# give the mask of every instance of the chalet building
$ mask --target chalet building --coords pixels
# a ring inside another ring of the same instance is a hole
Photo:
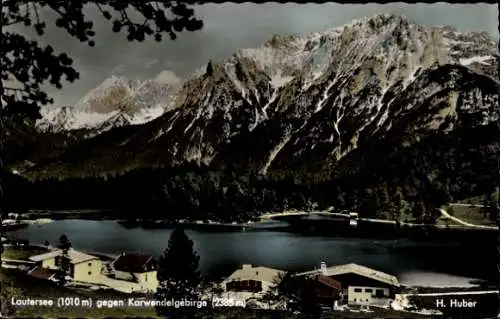
[[[396,277],[367,267],[352,263],[338,266],[326,267],[326,263],[321,263],[320,269],[297,274],[294,276],[306,276],[310,278],[318,275],[332,279],[338,282],[337,287],[340,285],[341,289],[340,295],[343,302],[352,305],[384,305],[394,298],[400,287],[399,281]]]
[[[88,283],[100,283],[102,279],[101,275],[102,267],[102,263],[98,257],[83,253],[70,248],[68,251],[69,263],[70,267],[69,271],[69,275],[74,281]],[[30,257],[29,259],[37,264],[38,270],[34,269],[35,274],[41,271],[40,268],[56,270],[60,269],[61,261],[63,254],[62,250],[58,249],[50,252]]]
[[[251,265],[246,264],[234,272],[221,283],[222,288],[226,293],[226,295],[234,295],[244,299],[255,298],[261,297],[273,288],[280,278],[285,275],[285,271],[259,266],[256,267]]]
[[[152,256],[138,253],[122,252],[111,264],[111,266],[114,270],[114,275],[115,279],[133,282],[137,284],[133,287],[137,286],[137,290],[145,292],[155,292],[158,286],[157,273],[157,265]]]

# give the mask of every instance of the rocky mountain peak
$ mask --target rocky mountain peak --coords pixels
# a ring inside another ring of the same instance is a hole
[[[171,84],[159,83],[153,80],[134,80],[123,77],[113,75],[88,93],[76,103],[75,108],[88,112],[107,113],[119,110],[128,114],[133,114],[143,108],[154,107],[161,103],[167,105],[171,93],[175,88]]]
[[[42,118],[37,123],[37,127],[42,130],[57,131],[66,130],[83,129],[96,131],[88,136],[93,136],[114,127],[147,122],[163,114],[165,110],[169,110],[172,104],[171,97],[178,88],[178,85],[162,83],[152,79],[141,80],[112,75],[78,101],[74,107],[42,108]]]

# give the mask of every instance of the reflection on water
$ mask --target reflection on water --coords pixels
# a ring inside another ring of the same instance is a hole
[[[195,248],[200,256],[200,268],[204,273],[215,276],[224,276],[231,272],[234,268],[243,263],[263,265],[293,271],[306,270],[319,266],[320,261],[325,261],[328,265],[355,262],[397,275],[413,272],[439,273],[485,279],[494,278],[496,269],[494,261],[495,252],[487,253],[485,248],[479,249],[465,248],[457,244],[427,244],[403,240],[377,240],[350,238],[332,238],[269,230],[240,232],[203,232],[187,230],[187,234],[194,242]],[[166,248],[171,231],[170,229],[147,229],[137,228],[127,229],[112,221],[68,220],[60,220],[52,223],[29,227],[11,233],[16,237],[28,239],[32,242],[42,243],[46,240],[55,244],[62,233],[67,234],[76,249],[117,254],[124,250],[131,251],[140,251],[157,256]],[[463,262],[465,260],[474,260],[475,264]]]

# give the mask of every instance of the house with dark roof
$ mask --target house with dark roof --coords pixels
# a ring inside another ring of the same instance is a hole
[[[355,305],[385,305],[391,300],[398,291],[400,287],[399,281],[395,276],[357,264],[353,263],[328,267],[322,262],[319,269],[314,270],[297,274],[295,276],[315,277],[319,275],[333,279],[341,284],[342,290],[343,301]]]
[[[155,292],[158,286],[157,273],[157,265],[152,256],[145,254],[129,252],[122,252],[111,264],[111,266],[114,270],[114,275],[115,279],[133,282],[139,284],[140,290],[143,291]]]

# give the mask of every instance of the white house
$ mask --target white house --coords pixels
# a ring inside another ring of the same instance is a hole
[[[328,268],[324,262],[320,264],[320,269],[315,270],[298,274],[295,276],[310,276],[320,274],[334,279],[342,284],[343,301],[353,305],[386,305],[394,296],[400,286],[398,279],[394,276],[386,273],[353,263],[329,267]]]
[[[102,263],[99,258],[70,248],[68,251],[69,263],[69,276],[75,281],[89,283],[101,283],[102,279],[101,273],[102,269]],[[38,266],[42,268],[56,270],[60,268],[61,259],[63,254],[62,250],[59,249],[46,253],[29,257],[29,260],[36,262]]]
[[[114,270],[114,275],[115,279],[128,281],[136,284],[131,286],[132,291],[148,292],[155,292],[158,286],[157,273],[157,266],[152,256],[144,254],[136,253],[122,252],[111,264],[111,266]]]
[[[234,272],[221,283],[221,286],[224,291],[223,295],[229,297],[241,299],[260,298],[273,288],[279,278],[285,274],[285,271],[266,267],[258,266],[257,267],[247,264],[246,264]]]

